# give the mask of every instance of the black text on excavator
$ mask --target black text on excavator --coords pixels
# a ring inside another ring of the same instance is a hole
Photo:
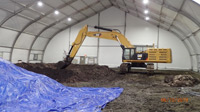
[[[122,60],[123,63],[120,66],[120,71],[121,73],[125,73],[128,72],[131,68],[132,67],[143,67],[147,68],[150,72],[153,71],[154,67],[153,63],[171,63],[172,61],[171,53],[171,49],[150,48],[147,49],[147,50],[140,52],[136,52],[136,48],[128,41],[126,37],[116,30],[106,28],[95,26],[93,27],[96,29],[104,30],[104,32],[100,31],[88,31],[88,25],[85,25],[79,32],[74,42],[73,43],[71,48],[65,60],[65,65],[61,68],[63,69],[70,65],[72,61],[79,49],[86,37],[95,37],[99,38],[104,39],[114,40],[119,42],[121,47],[123,51]]]

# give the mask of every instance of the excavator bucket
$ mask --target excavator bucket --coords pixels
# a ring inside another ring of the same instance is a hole
[[[72,58],[68,55],[67,55],[63,65],[61,68],[62,69],[64,69],[70,65],[73,59],[74,58]]]

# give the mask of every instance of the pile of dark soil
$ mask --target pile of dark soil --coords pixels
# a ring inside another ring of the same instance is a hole
[[[73,64],[69,65],[66,69],[60,69],[63,63],[61,62],[57,62],[59,63],[50,63],[46,64],[42,63],[34,63],[36,64],[30,63],[17,63],[16,65],[31,71],[38,73],[43,74],[59,82],[64,83],[82,82],[91,81],[99,81],[101,80],[106,81],[110,81],[118,75],[116,72],[108,68],[108,66],[90,65],[79,65]]]
[[[193,86],[199,84],[200,83],[199,79],[196,78],[190,75],[170,75],[165,77],[164,82],[169,84],[170,86],[179,87]]]

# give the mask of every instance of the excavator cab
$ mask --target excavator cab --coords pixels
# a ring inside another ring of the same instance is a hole
[[[124,47],[123,52],[122,60],[131,60],[134,55],[136,52],[136,48],[125,48]]]
[[[143,60],[147,60],[148,58],[148,53],[142,52],[136,52],[136,48],[124,48],[123,50],[123,54],[122,58],[123,62],[129,61],[129,63],[131,59],[133,63],[134,62],[137,62],[141,60],[142,61]]]

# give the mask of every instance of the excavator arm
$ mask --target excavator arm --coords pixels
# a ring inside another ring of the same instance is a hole
[[[61,69],[63,69],[70,65],[73,59],[76,55],[79,49],[84,41],[87,35],[87,37],[94,37],[103,39],[107,39],[111,40],[118,41],[122,49],[127,48],[134,48],[134,46],[129,42],[125,36],[118,32],[112,29],[105,28],[96,26],[93,28],[97,29],[104,30],[104,32],[99,31],[95,32],[96,31],[92,32],[94,31],[88,31],[88,25],[85,25],[79,32],[69,51],[67,57],[66,55],[65,64]]]

